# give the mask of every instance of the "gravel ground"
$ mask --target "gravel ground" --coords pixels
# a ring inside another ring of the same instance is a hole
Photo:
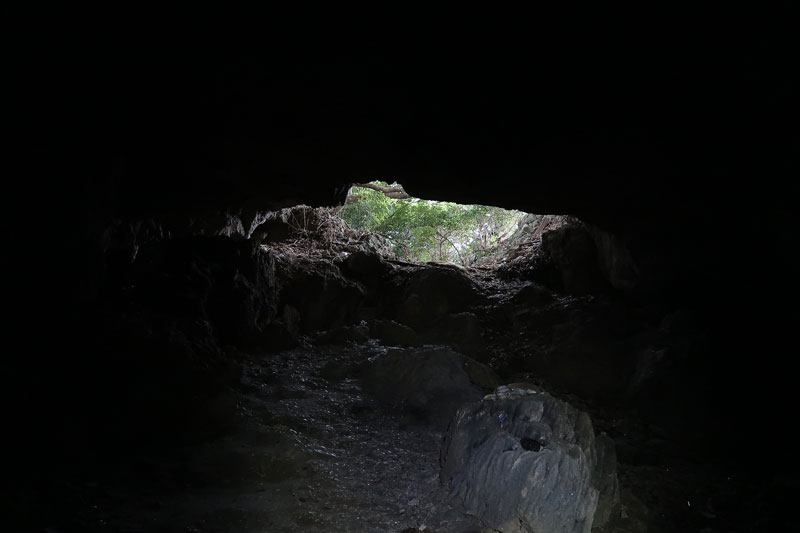
[[[216,440],[178,450],[168,456],[146,457],[132,465],[107,465],[99,482],[86,475],[72,487],[72,496],[61,503],[78,512],[74,524],[52,523],[51,532],[82,531],[213,533],[211,532],[378,531],[432,530],[437,531],[481,531],[478,521],[451,508],[439,483],[439,456],[442,434],[380,404],[362,389],[359,380],[350,377],[368,358],[378,356],[386,349],[374,344],[309,347],[247,359],[239,393],[236,430]]]

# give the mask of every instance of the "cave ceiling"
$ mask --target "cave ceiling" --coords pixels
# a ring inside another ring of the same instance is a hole
[[[676,51],[638,49],[633,46],[612,51],[602,48],[549,53],[540,49],[482,50],[452,47],[421,52],[366,50],[347,56],[256,49],[247,54],[161,54],[121,64],[115,75],[113,174],[103,190],[93,190],[126,214],[305,204],[329,206],[341,201],[345,184],[377,178],[400,181],[413,196],[470,203],[487,203],[534,212],[571,213],[610,227],[660,221],[666,214],[679,213],[685,217],[741,205],[753,210],[767,209],[790,188],[784,177],[790,172],[791,136],[786,133],[786,107],[793,80],[776,65],[784,53],[770,48]]]

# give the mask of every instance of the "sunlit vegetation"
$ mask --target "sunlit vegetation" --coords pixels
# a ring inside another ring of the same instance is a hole
[[[448,261],[468,266],[479,259],[490,255],[496,251],[498,243],[510,236],[525,213],[501,208],[481,205],[463,205],[454,203],[424,200],[386,191],[403,191],[401,186],[373,180],[368,187],[354,186],[349,193],[347,202],[339,213],[352,229],[377,233],[387,238],[391,243],[398,258],[410,261]]]

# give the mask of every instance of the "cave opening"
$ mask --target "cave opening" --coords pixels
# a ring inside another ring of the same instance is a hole
[[[122,91],[115,98],[112,170],[104,180],[87,171],[73,181],[60,170],[32,181],[31,208],[9,189],[6,201],[23,207],[7,227],[15,238],[3,262],[27,271],[11,280],[12,340],[5,351],[8,403],[7,529],[25,531],[544,531],[790,531],[799,484],[790,428],[796,402],[793,352],[798,292],[796,142],[784,131],[796,84],[768,67],[793,64],[785,42],[697,50],[675,58],[671,39],[655,56],[638,45],[601,53],[595,41],[570,56],[566,48],[514,46],[478,54],[426,50],[419,58],[372,54],[370,60],[281,57],[287,43],[234,58],[180,52],[159,70],[137,48],[134,62],[118,61]],[[495,206],[531,213],[569,213],[537,236],[503,240],[488,264],[457,244],[399,251],[381,235],[345,227],[346,192],[368,176],[384,176],[425,200]],[[61,161],[40,151],[37,160]]]
[[[343,205],[338,211],[339,216],[346,221],[351,229],[377,234],[387,239],[394,255],[399,259],[414,261],[441,261],[470,266],[497,262],[502,248],[510,248],[506,242],[521,227],[527,225],[534,234],[541,234],[545,226],[555,224],[550,218],[527,214],[520,211],[482,205],[463,205],[451,202],[425,200],[414,197],[407,193],[402,185],[395,182],[372,181],[351,187]],[[521,235],[516,235],[517,242],[522,239]]]
[[[540,241],[542,233],[577,219],[564,216],[531,214],[516,210],[477,204],[467,205],[444,201],[428,200],[413,197],[399,184],[375,180],[371,182],[356,184],[349,188],[343,204],[333,208],[317,208],[312,210],[307,206],[297,206],[265,214],[251,224],[251,229],[246,232],[250,238],[267,245],[294,240],[318,240],[321,244],[363,239],[382,240],[381,251],[384,257],[416,263],[425,262],[440,262],[457,264],[463,267],[476,266],[497,266],[523,253],[522,247],[530,247],[533,240]]]

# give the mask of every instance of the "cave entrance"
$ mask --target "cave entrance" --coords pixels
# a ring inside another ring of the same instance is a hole
[[[398,259],[413,262],[444,262],[467,266],[492,266],[501,263],[520,246],[541,236],[542,232],[558,222],[553,216],[539,215],[485,205],[467,205],[444,201],[427,200],[414,197],[407,193],[401,184],[376,180],[371,182],[355,184],[350,188],[344,205],[336,210],[339,216],[354,232],[374,234],[386,240],[386,249]]]
[[[568,215],[544,215],[480,204],[460,204],[453,202],[422,199],[410,195],[399,182],[374,181],[352,184],[349,189],[344,204],[334,208],[299,205],[265,214],[249,234],[250,238],[269,248],[295,256],[318,257],[348,256],[354,249],[364,249],[388,259],[412,264],[431,263],[444,263],[464,268],[505,269],[509,277],[541,282],[548,281],[527,271],[533,269],[535,274],[550,271],[541,269],[539,251],[543,234],[566,225],[580,223]]]

